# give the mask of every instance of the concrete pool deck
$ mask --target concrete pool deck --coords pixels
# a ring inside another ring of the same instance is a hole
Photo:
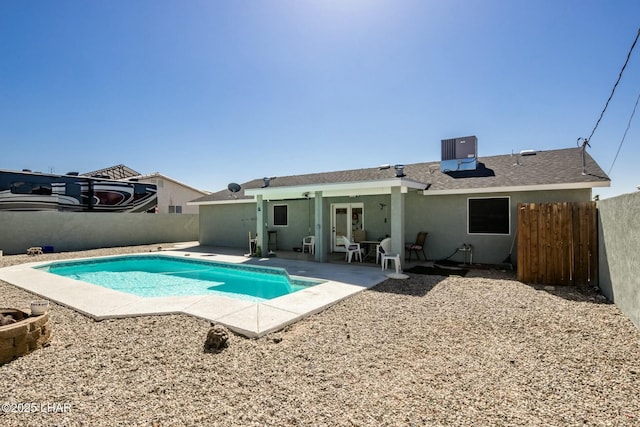
[[[276,258],[250,258],[243,256],[184,249],[177,251],[163,251],[163,255],[169,255],[181,258],[185,257],[231,263],[284,268],[290,275],[325,280],[320,284],[294,293],[258,303],[214,295],[159,297],[145,298],[52,274],[33,268],[56,261],[33,262],[0,268],[0,279],[13,285],[56,303],[73,309],[96,320],[164,314],[187,314],[221,324],[235,332],[248,337],[256,338],[281,329],[307,316],[319,312],[343,299],[376,285],[387,279],[383,271],[356,263],[348,264],[334,264]],[[146,252],[139,255],[150,255]]]

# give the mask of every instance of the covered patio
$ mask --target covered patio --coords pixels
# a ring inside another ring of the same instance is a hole
[[[254,239],[256,247],[262,248],[261,254],[266,255],[271,251],[278,252],[278,256],[293,259],[310,259],[303,254],[296,254],[295,248],[303,249],[302,239],[306,236],[314,236],[313,260],[317,262],[339,262],[341,253],[345,251],[338,238],[343,235],[351,241],[357,241],[356,233],[369,233],[361,246],[368,246],[364,255],[369,254],[369,261],[375,261],[375,244],[387,237],[391,238],[391,251],[404,259],[405,243],[405,198],[409,192],[420,193],[429,185],[403,176],[391,178],[360,181],[296,185],[280,182],[278,186],[272,185],[276,179],[265,179],[263,186],[239,190],[243,193],[234,200],[206,200],[190,202],[204,209],[216,206],[244,204],[244,228],[251,222],[248,239]],[[374,222],[379,225],[372,228]],[[206,238],[204,244],[209,244]]]

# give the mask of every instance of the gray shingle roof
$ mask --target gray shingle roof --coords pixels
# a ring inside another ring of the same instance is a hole
[[[538,151],[533,155],[522,156],[518,155],[501,155],[478,158],[478,168],[474,171],[440,172],[440,162],[430,162],[410,164],[405,165],[406,178],[423,183],[432,191],[473,190],[487,188],[539,186],[561,184],[591,183],[598,186],[611,180],[587,152],[585,155],[585,175],[583,172],[581,147],[544,151]],[[396,176],[393,168],[381,170],[376,167],[370,168],[278,177],[271,180],[269,188],[339,183],[351,183],[390,179]],[[244,194],[244,189],[256,189],[263,186],[263,178],[241,183],[242,190],[234,196],[227,188],[193,201],[200,202],[226,201],[247,198]]]

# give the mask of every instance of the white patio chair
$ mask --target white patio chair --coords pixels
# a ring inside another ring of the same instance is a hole
[[[354,254],[356,254],[356,258],[362,263],[362,250],[359,243],[355,243],[350,241],[346,236],[338,236],[338,243],[344,245],[346,250],[345,258],[350,264]]]
[[[378,252],[376,261],[377,263],[378,257],[381,257],[381,265],[383,271],[387,268],[387,262],[390,260],[394,261],[395,265],[396,272],[401,270],[400,258],[400,254],[391,254],[391,238],[384,238],[380,243],[378,248]]]
[[[305,248],[308,248],[308,252],[311,254],[315,254],[315,236],[307,236],[303,238],[302,242],[303,246],[302,245],[302,250],[303,254],[305,252]]]

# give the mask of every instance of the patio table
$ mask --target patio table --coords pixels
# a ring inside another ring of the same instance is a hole
[[[366,253],[362,261],[366,261],[368,257],[372,256],[373,257],[377,253],[377,249],[379,245],[380,241],[378,240],[365,240],[357,242],[362,245],[366,246]]]

